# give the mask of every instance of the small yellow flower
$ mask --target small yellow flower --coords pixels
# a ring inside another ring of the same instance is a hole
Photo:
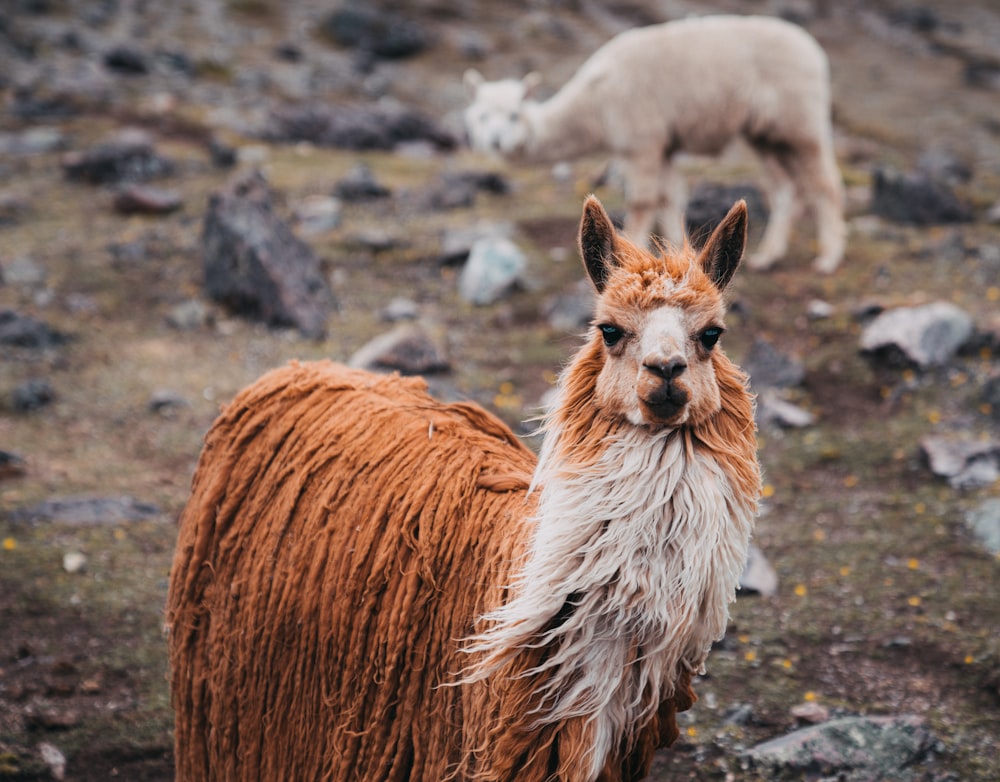
[[[499,390],[500,394],[507,396],[512,395],[514,391],[514,384],[509,381],[504,381],[499,385]]]
[[[755,651],[751,649],[745,652],[744,656],[744,660],[748,662],[754,662],[758,659]]]
[[[750,642],[750,636],[747,634],[742,634],[738,636],[739,643],[746,644]]]
[[[804,701],[809,702],[814,702],[817,700],[817,696],[815,692],[811,691],[807,691],[803,697]]]
[[[17,548],[17,544],[16,540],[12,537],[8,537],[3,540],[2,545],[3,549],[7,551],[11,551]]]
[[[813,537],[815,541],[820,542],[824,541],[826,538],[826,534],[824,530],[820,529],[816,529],[813,533]]]
[[[839,572],[842,577],[846,577],[850,575],[852,569],[848,566],[841,566]]]
[[[952,376],[950,380],[951,387],[959,387],[965,384],[968,380],[968,376],[963,372],[958,372]]]
[[[113,531],[113,536],[115,540],[122,541],[128,536],[126,532],[123,528],[119,527]]]
[[[697,736],[697,729],[693,726],[689,726],[686,730],[686,735],[693,738]]]
[[[942,417],[940,411],[936,410],[930,410],[927,414],[928,421],[932,424],[936,424],[940,423]]]
[[[766,484],[762,486],[761,494],[763,498],[768,498],[772,497],[775,493],[775,487],[770,484]]]
[[[910,558],[907,563],[908,569],[913,570],[917,570],[919,567],[919,560],[915,558]]]
[[[921,598],[918,596],[912,596],[907,599],[908,604],[912,607],[917,607],[921,605]]]
[[[852,474],[845,477],[843,481],[844,486],[848,488],[852,488],[856,486],[859,481],[858,476]]]
[[[910,383],[914,381],[916,376],[914,370],[910,369],[907,369],[902,372],[902,378],[905,382]]]
[[[879,391],[881,398],[886,399],[890,397],[892,393],[892,389],[887,386],[881,386]]]
[[[986,297],[988,301],[995,302],[1000,300],[1000,288],[992,286],[987,289],[986,293]]]
[[[986,415],[991,415],[993,411],[993,407],[991,403],[987,402],[983,402],[978,408],[981,414]]]
[[[797,584],[794,589],[795,595],[799,597],[803,597],[807,595],[808,591],[806,584]]]
[[[968,665],[970,665],[974,663],[974,659],[973,655],[969,654],[967,654],[964,659],[964,663]]]
[[[925,513],[926,507],[925,503],[921,502],[917,502],[914,506],[914,512],[919,515]]]
[[[781,663],[782,667],[786,669],[786,670],[790,670],[793,666],[792,660],[785,658]]]

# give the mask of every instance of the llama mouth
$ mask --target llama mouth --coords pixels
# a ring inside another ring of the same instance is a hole
[[[658,390],[642,400],[643,405],[656,420],[664,422],[670,421],[678,417],[684,410],[689,400],[689,395],[687,391],[671,386]]]

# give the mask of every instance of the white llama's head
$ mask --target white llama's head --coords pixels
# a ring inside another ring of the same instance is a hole
[[[472,100],[464,114],[465,124],[470,146],[477,151],[500,153],[505,155],[514,154],[522,150],[528,138],[529,129],[524,114],[524,103],[541,80],[538,73],[530,73],[522,79],[511,79],[489,82],[476,70],[470,69],[464,73],[464,82]]]
[[[722,293],[740,263],[746,240],[747,207],[742,201],[735,205],[699,253],[688,245],[675,249],[663,248],[657,257],[617,234],[603,206],[592,195],[586,202],[580,228],[580,246],[583,262],[598,294],[588,355],[593,363],[595,401],[603,417],[624,419],[636,425],[657,428],[699,424],[718,412],[722,403],[716,373],[717,362],[726,360],[715,346],[724,329],[725,310]]]

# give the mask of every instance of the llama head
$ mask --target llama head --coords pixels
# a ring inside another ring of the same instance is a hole
[[[508,79],[491,82],[486,81],[478,71],[470,69],[465,72],[464,82],[472,100],[464,115],[466,129],[471,147],[479,152],[498,152],[505,155],[515,154],[523,148],[528,138],[529,129],[524,112],[524,103],[541,81],[540,75],[533,72],[520,79]]]
[[[593,333],[588,349],[595,375],[594,400],[603,417],[624,419],[635,425],[659,428],[698,424],[720,410],[721,398],[716,375],[717,362],[727,360],[715,346],[723,331],[724,302],[722,294],[740,263],[746,241],[747,208],[744,201],[737,202],[698,253],[687,244],[680,248],[661,248],[657,257],[617,234],[600,202],[592,195],[585,203],[578,239],[584,266],[597,291]]]

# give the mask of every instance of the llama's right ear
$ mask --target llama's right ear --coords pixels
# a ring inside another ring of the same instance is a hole
[[[474,69],[470,68],[465,71],[463,75],[463,82],[471,98],[474,97],[479,86],[484,83],[485,80],[481,73]]]
[[[703,269],[719,290],[726,289],[741,261],[746,244],[748,212],[745,200],[740,199],[730,210],[726,216],[713,232],[704,247],[700,256]]]
[[[579,246],[584,266],[598,293],[602,293],[612,268],[617,265],[614,252],[615,246],[615,229],[610,218],[600,202],[594,195],[589,195],[584,204],[579,234]]]

